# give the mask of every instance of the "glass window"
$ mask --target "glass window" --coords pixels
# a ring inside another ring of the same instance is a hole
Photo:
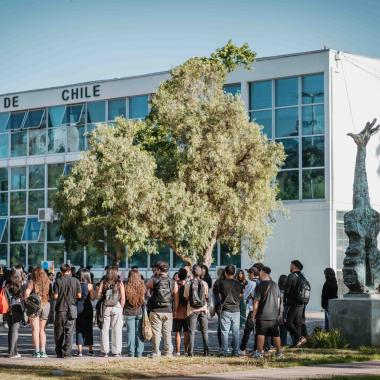
[[[8,194],[7,192],[3,192],[1,193],[0,194],[0,215],[3,216],[8,216]]]
[[[47,200],[48,202],[47,207],[52,208],[54,207],[54,204],[55,196],[58,190],[56,189],[52,190],[48,190],[48,200]]]
[[[67,124],[71,125],[76,124],[83,124],[85,123],[84,104],[79,104],[77,105],[67,106],[65,112],[63,119],[63,124]]]
[[[283,144],[285,150],[286,156],[285,162],[283,168],[298,168],[299,166],[299,153],[298,149],[299,149],[298,139],[290,138],[291,139],[287,138],[288,139],[280,139],[275,141]]]
[[[37,217],[31,217],[33,218],[28,218],[26,221],[24,230],[22,238],[23,241],[38,241],[40,235],[42,224],[43,223],[39,222]]]
[[[88,266],[92,266],[94,268],[104,268],[104,246],[100,247],[101,246],[89,245],[91,246],[87,246],[86,250],[87,258],[87,264]]]
[[[4,239],[3,238],[4,232],[5,232],[7,223],[7,219],[3,218],[1,218],[0,221],[0,240]]]
[[[136,266],[139,268],[146,268],[148,267],[148,263],[147,258],[148,260],[148,256],[147,252],[136,252],[128,259],[129,267],[130,269],[132,266]]]
[[[48,108],[48,127],[58,127],[62,125],[63,123],[63,118],[65,111],[65,106],[57,106],[53,107]]]
[[[303,132],[302,130],[303,135],[324,134],[324,105],[313,105],[309,106],[302,107],[302,126]]]
[[[9,156],[9,134],[7,133],[4,133],[0,134],[0,156],[1,158],[5,158]]]
[[[7,258],[7,244],[0,244],[0,265],[6,266],[8,265]]]
[[[47,243],[47,259],[48,261],[52,261],[54,262],[54,266],[57,268],[62,264],[64,263],[64,245],[59,243]]]
[[[26,266],[26,245],[24,244],[11,244],[10,247],[10,262],[11,266],[21,265]]]
[[[29,173],[29,188],[32,189],[43,189],[45,186],[45,165],[31,165],[28,167]]]
[[[113,242],[109,242],[107,251],[109,255],[107,255],[107,261],[108,265],[112,265],[115,258],[116,259],[118,256],[118,251],[116,247],[111,243]],[[118,259],[119,261],[119,265],[117,265],[121,268],[125,268],[126,266],[126,255],[125,248],[124,246],[123,253],[119,254],[120,255]]]
[[[38,110],[32,110],[28,112],[24,125],[24,128],[38,128],[42,126],[44,121],[45,111],[45,109],[42,109]]]
[[[49,164],[48,167],[48,188],[56,188],[60,179],[63,174],[64,170],[64,163],[58,163],[56,164]]]
[[[8,169],[6,168],[0,168],[0,191],[7,191],[8,189]]]
[[[68,250],[67,253],[67,261],[70,261],[70,264],[75,266],[79,266],[83,267],[84,265],[84,252],[83,247],[78,247],[78,248],[74,250],[72,249]]]
[[[302,167],[319,167],[324,166],[324,136],[318,136],[314,137],[307,137],[302,139]]]
[[[302,78],[302,101],[304,104],[317,103],[324,103],[324,77],[323,73],[321,74],[307,75]]]
[[[47,223],[47,241],[59,241],[63,240],[63,238],[60,232],[58,223],[54,222],[55,223]]]
[[[22,128],[26,113],[28,113],[26,111],[23,111],[19,112],[12,112],[8,121],[6,129],[11,130],[19,129]]]
[[[275,93],[276,101],[276,107],[289,106],[298,104],[298,77],[294,77],[290,78],[279,79],[275,83],[276,89],[276,95]]]
[[[162,245],[158,247],[158,253],[156,254],[151,256],[151,264],[153,264],[159,261],[164,261],[170,264],[170,249],[168,246]]]
[[[141,119],[145,118],[148,114],[149,113],[148,108],[148,95],[141,95],[143,96],[138,96],[130,97],[129,100],[129,118],[132,119],[140,118]]]
[[[29,155],[41,155],[46,153],[46,129],[37,129],[35,130],[30,130],[29,133]]]
[[[217,245],[219,244],[215,244],[214,247],[212,254],[212,259],[211,268],[215,268],[218,264],[218,256],[217,249],[218,251]]]
[[[313,170],[303,170],[302,175],[302,187],[303,199],[325,199],[325,184],[324,169],[315,169]]]
[[[231,251],[227,245],[221,244],[220,245],[220,261],[221,259],[220,265],[224,265],[223,266],[231,264],[236,266],[238,268],[242,267],[241,266],[241,254],[239,253],[235,254],[235,255],[231,253]]]
[[[8,112],[4,113],[0,113],[0,132],[2,132],[6,131],[8,122],[10,115],[10,113]]]
[[[66,127],[50,129],[48,129],[48,152],[51,153],[63,153],[65,152],[66,142]]]
[[[25,189],[26,187],[26,167],[14,167],[16,168],[11,168],[11,189],[14,190],[21,189]]]
[[[24,130],[23,131],[11,133],[11,157],[27,156],[27,132],[28,131]]]
[[[290,108],[279,109],[274,112],[276,112],[275,131],[276,137],[298,136],[298,123],[299,125],[298,116],[298,107]]]
[[[291,171],[285,171],[279,172],[277,177],[277,181],[279,185],[279,198],[283,200],[299,200],[299,170],[293,170]]]
[[[41,262],[44,261],[44,244],[38,243],[29,243],[28,246],[28,265],[31,266],[36,266],[41,265]]]
[[[184,260],[174,252],[173,253],[173,267],[176,268],[180,268],[184,266],[185,264]]]
[[[74,163],[72,162],[70,163],[65,163],[64,172],[64,176],[66,176],[70,174],[72,170]]]
[[[105,101],[98,101],[94,102],[91,102],[87,103],[87,123],[93,123],[104,122],[105,120]]]
[[[29,191],[28,210],[28,214],[31,215],[38,215],[38,208],[44,208],[44,194],[45,194],[44,190],[39,190],[37,191]]]
[[[272,107],[272,80],[262,81],[258,82],[250,83],[250,109],[252,110],[263,109]]]
[[[123,97],[119,99],[109,100],[108,103],[108,120],[113,120],[120,116],[126,116],[126,101]]]
[[[336,216],[336,257],[337,269],[342,269],[343,267],[343,261],[345,257],[345,252],[349,244],[349,240],[348,237],[345,232],[344,227],[344,217],[345,211],[337,211]]]
[[[14,192],[10,192],[10,211],[11,215],[25,215],[26,213],[26,191],[18,191]]]
[[[263,134],[267,135],[268,138],[272,138],[272,111],[270,110],[267,110],[263,111],[257,111],[251,112],[251,120],[264,127],[262,130]]]
[[[67,129],[67,151],[69,152],[73,152],[84,151],[85,149],[85,126],[78,127],[74,126],[68,126]]]
[[[226,93],[231,94],[235,96],[239,94],[241,94],[241,84],[239,83],[236,83],[232,84],[225,84],[223,88]]]
[[[7,243],[9,241],[8,230],[8,225],[10,222],[6,224],[5,230],[1,240],[1,243]]]
[[[25,218],[11,218],[10,221],[10,241],[12,242],[21,240],[24,228],[25,220]]]

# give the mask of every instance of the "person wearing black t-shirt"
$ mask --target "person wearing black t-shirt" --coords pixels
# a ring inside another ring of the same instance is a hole
[[[240,299],[242,295],[242,290],[240,282],[234,279],[235,271],[235,267],[232,265],[228,265],[225,269],[225,279],[220,282],[218,288],[220,296],[221,306],[220,323],[222,339],[221,355],[227,355],[228,349],[228,335],[231,329],[232,333],[232,356],[239,356],[240,324]]]
[[[260,282],[255,290],[253,313],[252,317],[256,324],[257,344],[257,350],[254,354],[254,358],[263,358],[263,352],[265,337],[272,337],[275,345],[278,357],[282,357],[281,348],[281,343],[279,331],[279,324],[280,304],[281,294],[278,285],[270,278],[271,269],[265,265],[260,272]]]

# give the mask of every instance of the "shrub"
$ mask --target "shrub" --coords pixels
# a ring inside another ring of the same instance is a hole
[[[337,329],[333,329],[329,331],[325,331],[320,329],[315,329],[312,335],[308,338],[307,342],[306,347],[313,348],[326,348],[331,349],[344,348],[348,348],[348,343],[342,338],[341,331]]]

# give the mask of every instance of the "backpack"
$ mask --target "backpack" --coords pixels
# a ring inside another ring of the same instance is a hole
[[[179,296],[179,304],[183,306],[187,306],[188,302],[188,299],[184,297],[184,295],[185,285],[180,284],[178,292]]]
[[[205,289],[200,280],[193,280],[190,284],[189,298],[190,306],[195,308],[199,308],[204,306],[206,304]]]
[[[0,288],[0,314],[4,314],[8,313],[9,309],[9,304],[7,296],[5,287],[1,287],[3,288]]]
[[[302,274],[300,275],[297,274],[298,278],[297,289],[297,300],[301,303],[307,305],[310,299],[310,297],[311,288],[310,284],[307,280]]]
[[[162,278],[158,280],[159,281],[155,283],[153,287],[153,307],[157,307],[162,308],[170,306],[172,302],[172,296],[171,281],[167,276],[166,278]]]
[[[31,293],[25,302],[26,312],[28,316],[34,315],[38,315],[40,313],[41,309],[41,297],[36,293]]]
[[[103,302],[104,300],[104,306],[107,307],[114,307],[118,305],[120,299],[119,284],[116,284],[113,288],[109,288],[104,291]]]
[[[22,297],[13,297],[11,298],[10,307],[11,313],[19,314],[24,312],[24,303]]]

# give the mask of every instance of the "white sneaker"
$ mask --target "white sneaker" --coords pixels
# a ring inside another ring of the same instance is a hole
[[[277,351],[275,355],[276,359],[283,359],[284,357],[284,355],[282,351]]]
[[[21,358],[21,354],[16,353],[18,354],[14,355],[8,355],[8,357],[12,359]]]
[[[175,351],[174,356],[179,357],[181,356],[181,353],[180,352],[176,352]]]
[[[260,359],[260,360],[264,358],[264,356],[262,352],[256,351],[255,351],[252,356],[255,359]]]
[[[248,356],[248,354],[246,350],[239,350],[239,356]]]

